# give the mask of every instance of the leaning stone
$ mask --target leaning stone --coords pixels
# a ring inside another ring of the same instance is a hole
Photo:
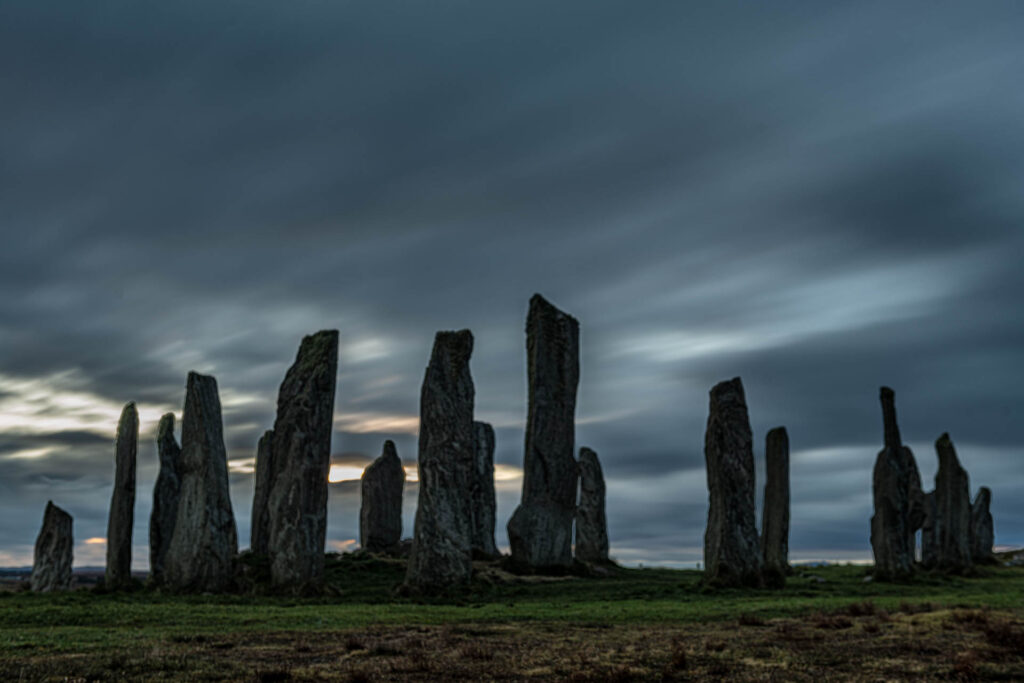
[[[115,476],[108,519],[106,557],[105,586],[113,589],[131,586],[131,561],[136,483],[136,466],[139,424],[138,415],[134,402],[124,405],[118,425],[115,446]]]
[[[419,471],[419,492],[412,547],[405,582],[405,587],[413,592],[439,592],[468,583],[472,570],[471,551],[472,518],[468,493],[473,476],[475,443],[473,423],[474,388],[468,364],[473,346],[473,336],[467,329],[456,332],[440,332],[436,335],[432,354],[421,389],[418,467]]]
[[[49,501],[46,507],[42,527],[35,544],[33,569],[30,580],[31,590],[37,592],[61,591],[70,589],[72,578],[73,546],[73,536],[72,532],[73,522],[71,515]]]
[[[272,443],[274,434],[273,430],[267,430],[258,441],[254,477],[254,493],[251,518],[251,528],[250,551],[255,554],[267,555],[269,547],[269,520],[268,500],[271,484],[271,473],[273,469]]]
[[[507,525],[513,565],[521,570],[536,571],[547,568],[564,569],[572,564],[572,527],[575,510],[578,471],[574,451],[574,422],[576,395],[579,376],[579,325],[576,319],[556,308],[539,295],[533,295],[527,319],[528,412],[526,429],[523,484],[521,501]]]
[[[995,562],[995,557],[993,552],[994,536],[993,518],[990,511],[991,499],[991,490],[987,487],[981,487],[971,507],[971,545],[973,561],[978,564],[986,564]]]
[[[158,426],[157,447],[159,462],[159,473],[154,487],[153,504],[150,520],[150,581],[157,585],[163,582],[164,574],[164,564],[176,522],[181,485],[181,450],[174,436],[175,419],[172,412],[162,416]]]
[[[401,539],[403,491],[406,475],[394,444],[390,439],[384,442],[382,455],[363,471],[361,481],[360,546],[367,551],[381,553],[395,553]]]
[[[763,570],[766,583],[776,587],[784,586],[786,576],[789,572],[788,553],[788,543],[790,512],[789,446],[788,435],[784,427],[778,427],[768,432],[766,440],[766,479],[763,508],[761,541],[764,566]]]
[[[936,442],[935,446],[938,454],[939,466],[935,479],[935,501],[938,524],[937,545],[938,554],[935,565],[940,570],[954,573],[968,571],[973,564],[971,554],[971,506],[968,474],[959,463],[953,444],[945,432]]]
[[[576,514],[575,549],[576,560],[590,564],[607,564],[609,560],[609,546],[605,508],[606,490],[602,469],[597,455],[593,450],[584,447],[580,449],[578,464],[580,487],[579,503]]]
[[[705,439],[705,453],[709,494],[709,511],[704,543],[705,579],[710,585],[727,586],[759,586],[762,582],[762,561],[755,519],[755,475],[751,431],[742,383],[739,377],[719,383],[710,391],[710,406]]]
[[[471,542],[473,555],[481,559],[491,559],[500,555],[495,542],[496,506],[494,475],[495,434],[491,425],[483,422],[474,422],[475,447],[474,452],[474,474],[470,491],[473,528]]]

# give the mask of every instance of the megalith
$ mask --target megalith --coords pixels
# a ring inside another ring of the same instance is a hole
[[[578,462],[579,476],[579,500],[575,520],[575,559],[590,564],[605,564],[609,562],[609,546],[605,508],[606,498],[606,489],[601,466],[597,453],[585,447],[580,449]]]
[[[360,534],[360,545],[365,550],[376,553],[396,551],[401,539],[403,491],[406,475],[394,444],[390,439],[384,442],[382,454],[363,471],[361,483]]]
[[[482,559],[491,559],[499,555],[495,541],[496,507],[494,472],[495,433],[490,423],[474,422],[474,471],[470,489],[472,522],[471,546],[474,557]]]
[[[995,559],[993,552],[994,536],[993,518],[990,510],[991,502],[991,490],[987,487],[981,487],[971,507],[971,543],[972,559],[974,563],[981,564],[994,563]]]
[[[959,462],[952,442],[948,434],[944,432],[935,443],[939,464],[935,480],[935,496],[936,516],[938,523],[936,568],[944,571],[957,573],[969,570],[973,563],[971,555],[971,506],[968,475]]]
[[[31,590],[37,592],[61,591],[70,589],[72,578],[73,546],[73,521],[70,514],[49,501],[45,509],[42,527],[35,543],[33,568],[30,579]]]
[[[784,586],[786,576],[789,572],[788,553],[788,544],[790,509],[789,445],[787,430],[783,427],[778,427],[769,431],[766,438],[766,478],[763,507],[761,541],[763,564],[763,576],[767,585],[778,587]]]
[[[157,437],[157,448],[159,463],[159,472],[154,488],[152,509],[150,519],[150,581],[158,586],[164,580],[164,564],[176,522],[181,485],[181,450],[174,436],[175,419],[172,412],[162,416],[158,426]]]
[[[924,502],[925,516],[921,531],[921,565],[928,570],[936,567],[939,557],[939,541],[940,522],[937,505],[936,492],[933,490],[924,494]]]
[[[119,420],[115,442],[115,475],[108,519],[106,557],[105,586],[113,589],[126,587],[131,584],[131,570],[132,536],[136,487],[136,469],[139,423],[137,410],[134,403],[129,403],[124,406]]]
[[[269,538],[270,516],[268,505],[268,501],[271,485],[271,476],[273,468],[271,447],[274,434],[273,430],[267,430],[258,441],[256,455],[254,473],[254,492],[251,518],[250,551],[255,554],[262,555],[267,555],[269,546]]]

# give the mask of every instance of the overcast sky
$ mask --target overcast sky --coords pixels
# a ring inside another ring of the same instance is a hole
[[[937,465],[933,441],[949,431],[973,487],[992,487],[996,544],[1024,545],[1024,87],[1024,5],[1019,2],[738,3],[468,2],[50,2],[7,0],[0,11],[0,565],[27,565],[48,498],[74,515],[76,565],[102,564],[117,415],[125,401],[137,401],[142,417],[133,565],[147,567],[148,519],[156,471],[155,430],[160,413],[181,410],[188,370],[214,374],[220,386],[239,540],[248,546],[254,449],[259,435],[272,425],[277,389],[303,335],[331,327],[341,332],[333,459],[354,477],[393,438],[406,465],[415,465],[419,387],[436,330],[471,328],[477,418],[494,423],[497,435],[499,546],[519,494],[526,401],[524,321],[529,297],[537,291],[580,320],[582,352],[576,444],[597,450],[606,474],[612,555],[629,564],[691,564],[701,559],[707,499],[702,447],[709,388],[721,380],[741,375],[746,389],[762,488],[764,436],[776,424],[788,427],[792,452],[791,559],[869,559],[870,473],[883,437],[877,387],[894,387],[901,427],[930,490]],[[330,549],[353,548],[358,534],[358,482],[332,484],[328,536]],[[416,487],[406,486],[406,534],[411,533]]]

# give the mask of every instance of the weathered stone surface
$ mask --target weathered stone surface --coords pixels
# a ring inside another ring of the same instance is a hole
[[[131,566],[132,536],[136,487],[136,468],[139,422],[135,403],[129,403],[124,406],[118,425],[115,443],[115,476],[108,519],[105,584],[109,588],[121,588],[131,584]]]
[[[930,569],[935,567],[938,561],[939,551],[939,537],[940,521],[938,514],[935,490],[924,494],[925,517],[921,531],[921,566]]]
[[[363,549],[372,552],[396,552],[401,539],[403,491],[406,474],[393,442],[388,440],[384,443],[382,455],[363,471],[361,482],[360,537],[360,544]]]
[[[280,388],[271,448],[272,454],[271,486],[267,502],[269,513],[269,554],[272,580],[276,585],[319,585],[323,578],[327,517],[328,478],[338,354],[338,331],[324,330],[303,339],[294,364],[290,367]]]
[[[987,487],[981,487],[971,507],[971,549],[973,563],[982,564],[995,562],[995,558],[993,553],[994,535],[993,519],[990,511],[991,499],[991,490]]]
[[[73,535],[72,531],[73,521],[71,515],[49,501],[45,510],[42,527],[35,543],[33,568],[30,580],[31,591],[46,592],[67,590],[71,587],[73,554]]]
[[[473,348],[473,336],[467,329],[456,332],[440,332],[436,335],[432,354],[421,389],[418,466],[419,470],[419,492],[412,547],[406,577],[406,586],[414,591],[437,592],[466,583],[471,575],[471,545],[472,523],[468,492],[474,471],[475,439],[473,424],[474,388],[468,364]]]
[[[574,422],[576,395],[579,376],[579,325],[576,319],[556,308],[538,294],[531,298],[527,321],[528,411],[525,440],[524,473],[521,501],[507,525],[513,565],[526,571],[569,567],[572,562],[572,526],[575,510],[578,471],[574,451]]]
[[[164,564],[176,522],[181,485],[181,450],[174,436],[175,417],[171,412],[162,416],[158,426],[157,439],[157,447],[159,462],[159,473],[154,487],[153,502],[150,520],[150,580],[155,584],[162,584],[164,576]]]
[[[254,475],[254,492],[251,519],[250,551],[255,554],[267,555],[269,550],[270,513],[268,507],[268,500],[271,487],[271,476],[273,468],[272,444],[274,434],[273,430],[267,430],[258,441]]]
[[[593,564],[609,563],[609,545],[605,510],[606,490],[602,469],[596,452],[585,447],[580,449],[578,464],[580,493],[575,522],[575,556],[578,561]]]
[[[738,377],[718,384],[710,391],[710,405],[705,438],[705,452],[709,497],[708,521],[704,541],[705,579],[709,584],[725,586],[759,586],[762,581],[762,560],[755,518],[755,474],[751,432],[742,381]]]
[[[472,530],[471,545],[474,556],[483,559],[496,558],[499,554],[494,538],[496,521],[496,503],[494,479],[494,464],[495,434],[491,425],[483,422],[474,422],[475,445],[474,474],[470,491],[472,520],[473,526]]]
[[[189,372],[183,414],[180,470],[181,484],[177,514],[170,544],[164,560],[164,580],[167,585],[182,591],[215,592],[228,588],[232,581],[235,556],[237,552],[237,531],[230,500],[226,452],[223,437],[222,417],[216,380],[212,377]]]
[[[935,479],[935,500],[937,525],[937,554],[935,567],[943,571],[962,572],[969,570],[973,564],[971,556],[971,506],[968,474],[959,463],[953,444],[945,432],[935,443],[939,461],[939,466]]]
[[[785,577],[789,573],[788,552],[788,544],[790,509],[789,445],[787,430],[783,427],[778,427],[769,431],[766,438],[766,479],[763,508],[761,544],[764,565],[763,572],[766,584],[779,587],[785,585]]]

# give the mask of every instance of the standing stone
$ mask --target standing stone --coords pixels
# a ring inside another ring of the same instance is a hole
[[[606,490],[602,469],[597,455],[593,450],[584,447],[580,449],[578,464],[580,488],[579,503],[576,513],[575,540],[575,556],[577,560],[591,564],[609,564],[609,545],[605,510]]]
[[[475,445],[474,474],[470,491],[473,528],[471,542],[473,555],[481,559],[491,559],[500,556],[495,542],[496,504],[494,477],[494,464],[495,434],[491,425],[483,422],[474,422]]]
[[[395,552],[401,540],[403,491],[406,475],[394,444],[390,439],[384,442],[382,455],[363,471],[361,482],[360,544],[363,549],[374,553]]]
[[[276,417],[271,445],[272,455],[271,486],[267,504],[269,511],[269,552],[272,581],[277,585],[319,585],[323,580],[327,517],[328,478],[338,354],[338,331],[324,330],[303,339],[294,364],[289,369],[279,391]]]
[[[159,462],[159,473],[154,487],[153,504],[150,521],[150,581],[157,585],[163,582],[164,574],[164,564],[176,522],[181,485],[181,450],[174,436],[175,419],[173,413],[163,415],[158,425],[157,446]]]
[[[931,569],[937,566],[939,555],[939,537],[940,523],[935,490],[924,494],[925,519],[922,527],[921,544],[921,564],[924,568]]]
[[[468,493],[474,470],[475,436],[473,424],[474,388],[468,365],[473,346],[473,338],[468,329],[456,332],[438,332],[421,390],[418,466],[419,472],[419,492],[412,547],[406,577],[406,586],[414,591],[435,592],[469,582],[472,568],[471,553],[472,518]]]
[[[72,516],[48,500],[45,510],[42,527],[35,543],[33,568],[30,580],[31,591],[46,592],[67,590],[71,588],[73,553]]]
[[[751,431],[742,383],[739,377],[718,384],[710,391],[710,406],[705,439],[705,452],[709,497],[709,511],[704,543],[705,579],[710,585],[729,586],[759,586],[762,582],[762,562],[755,518],[755,474]]]
[[[255,554],[262,555],[267,555],[269,548],[269,538],[270,518],[267,504],[271,486],[271,473],[273,468],[271,448],[274,434],[273,430],[267,430],[260,439],[257,446],[254,477],[255,481],[251,520],[251,528],[250,551]]]
[[[221,408],[216,381],[213,377],[190,372],[188,376],[182,423],[182,440],[180,462],[181,484],[177,515],[170,544],[164,562],[165,583],[179,591],[216,592],[226,589],[232,582],[235,556],[237,552],[237,532],[230,500],[228,472],[223,433]]]
[[[935,479],[935,495],[936,517],[938,522],[936,567],[941,570],[951,572],[963,572],[971,569],[972,563],[970,540],[971,536],[971,506],[968,474],[959,463],[953,444],[948,435],[944,432],[935,443],[939,461],[939,467]]]
[[[574,422],[576,395],[579,376],[579,325],[576,319],[556,308],[538,294],[531,298],[527,321],[528,411],[525,440],[524,473],[521,501],[507,525],[513,564],[521,570],[538,570],[570,567],[572,562],[572,525],[575,512],[578,470],[574,452]]]
[[[135,403],[129,403],[124,406],[118,425],[115,444],[115,475],[108,520],[106,556],[105,586],[112,589],[131,586],[131,561],[136,483],[136,463],[139,423]]]
[[[788,543],[790,507],[789,444],[787,430],[783,427],[778,427],[768,432],[766,440],[766,479],[763,508],[761,545],[763,553],[764,577],[767,584],[777,587],[785,586],[785,578],[789,571],[788,554]]]
[[[971,545],[973,562],[980,564],[992,563],[996,560],[993,553],[994,535],[993,518],[990,511],[991,497],[991,490],[987,487],[981,487],[971,507]]]

